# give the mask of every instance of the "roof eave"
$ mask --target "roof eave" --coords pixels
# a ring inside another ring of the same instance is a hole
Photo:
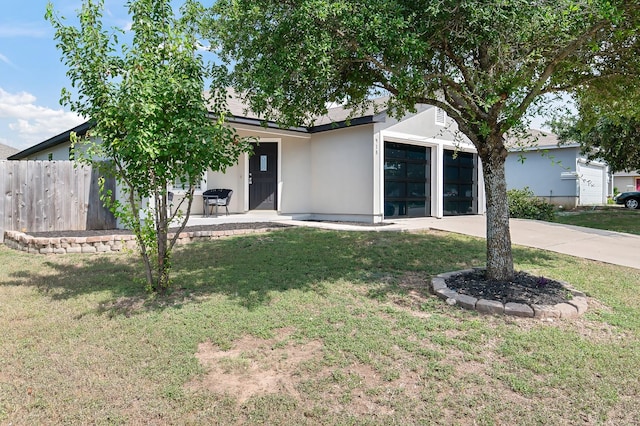
[[[258,118],[238,117],[228,117],[227,122],[232,123],[249,125],[269,128],[311,134],[343,128],[367,124],[371,124],[379,122],[384,122],[386,115],[383,113],[380,114],[358,117],[349,120],[345,120],[308,127],[297,126],[287,127],[281,127],[276,122],[263,120]],[[213,113],[209,115],[213,118]]]
[[[258,118],[242,117],[228,117],[227,122],[234,124],[241,124],[259,127],[274,129],[286,130],[301,133],[310,134],[356,126],[376,123],[385,121],[387,115],[383,112],[377,114],[354,118],[349,120],[345,120],[309,127],[295,126],[284,128],[272,121],[266,121]],[[47,150],[61,144],[69,141],[71,133],[74,132],[78,135],[83,136],[95,125],[92,121],[87,121],[75,127],[8,157],[7,160],[21,160],[33,154]],[[210,112],[209,117],[215,117]]]
[[[353,127],[361,125],[372,124],[380,122],[384,122],[385,118],[384,114],[379,114],[375,115],[371,115],[362,117],[357,117],[352,119],[329,123],[316,126],[309,127],[309,133],[318,133],[322,132],[350,127]]]
[[[285,130],[304,133],[308,133],[308,129],[304,127],[287,127],[285,128],[278,125],[277,123],[256,118],[242,117],[234,117],[227,117],[226,122],[236,124],[240,124],[253,126],[274,129]],[[213,118],[214,115],[210,113],[209,116]]]

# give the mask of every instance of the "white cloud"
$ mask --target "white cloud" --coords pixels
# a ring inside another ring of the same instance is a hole
[[[6,144],[19,149],[24,149],[65,131],[81,123],[85,120],[77,114],[59,109],[54,109],[37,105],[37,100],[35,96],[26,92],[10,93],[0,88],[0,138]]]
[[[0,54],[0,61],[1,61],[15,68],[15,66],[9,58],[1,53]]]

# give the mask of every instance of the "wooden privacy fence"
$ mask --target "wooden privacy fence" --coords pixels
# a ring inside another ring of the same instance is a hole
[[[25,232],[41,232],[71,230],[89,230],[112,229],[116,227],[116,220],[112,213],[101,204],[99,189],[99,173],[95,168],[70,161],[0,161],[0,243],[4,238],[4,230],[11,230]],[[104,185],[115,192],[115,180],[109,177]]]

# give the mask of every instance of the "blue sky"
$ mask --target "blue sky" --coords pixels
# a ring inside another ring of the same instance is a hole
[[[0,16],[0,142],[18,149],[23,149],[56,135],[84,121],[81,117],[63,108],[59,103],[61,88],[70,86],[64,65],[60,60],[60,54],[56,47],[51,26],[44,18],[47,0],[19,0],[4,8]],[[105,0],[105,25],[125,28],[129,22],[124,0]],[[71,21],[82,4],[80,0],[53,0],[54,8]]]

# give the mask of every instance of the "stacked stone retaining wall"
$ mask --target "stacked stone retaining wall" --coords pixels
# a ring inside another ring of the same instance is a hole
[[[36,237],[17,231],[5,231],[4,238],[5,245],[10,248],[30,253],[45,254],[92,253],[120,252],[127,249],[132,250],[137,249],[137,243],[134,235],[119,234],[81,237]],[[177,244],[187,244],[194,241],[212,240],[228,236],[255,233],[271,232],[272,228],[260,228],[258,229],[238,229],[228,230],[183,232],[179,234]],[[171,239],[176,234],[168,234]]]

